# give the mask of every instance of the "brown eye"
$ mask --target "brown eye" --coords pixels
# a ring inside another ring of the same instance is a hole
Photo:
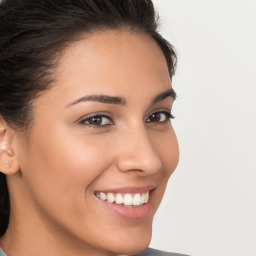
[[[103,126],[105,126],[113,124],[113,123],[109,117],[104,115],[96,115],[94,116],[88,117],[83,119],[83,120],[80,121],[81,124],[91,126],[96,126],[94,127],[100,126],[98,127]]]
[[[157,122],[160,123],[165,122],[172,118],[174,118],[169,112],[165,111],[166,112],[157,112],[150,115],[146,120],[147,123],[153,122]]]
[[[92,125],[101,125],[102,123],[102,117],[98,116],[97,117],[93,117],[89,119],[88,118],[88,123]]]

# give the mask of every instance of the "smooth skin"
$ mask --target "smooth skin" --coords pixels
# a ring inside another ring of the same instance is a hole
[[[149,36],[135,32],[110,30],[93,34],[69,45],[62,54],[55,72],[55,80],[52,87],[35,100],[33,104],[34,121],[27,138],[21,133],[11,128],[1,119],[0,126],[1,151],[0,160],[1,171],[7,174],[11,200],[11,214],[9,228],[0,241],[2,247],[10,256],[69,256],[134,254],[145,249],[149,245],[151,238],[153,217],[162,199],[169,178],[178,164],[179,153],[177,140],[168,114],[171,110],[174,99],[168,96],[156,103],[151,102],[156,96],[172,88],[167,66],[164,56],[158,45]],[[138,220],[128,220],[121,218],[102,206],[93,192],[126,187],[139,187],[153,184],[157,188],[154,193],[151,212],[145,218]],[[121,102],[104,103],[91,100],[82,100],[89,95],[105,95],[123,98]],[[6,163],[11,163],[11,167],[6,167]]]

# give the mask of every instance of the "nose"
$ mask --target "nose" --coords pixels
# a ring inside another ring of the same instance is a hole
[[[141,174],[148,175],[158,172],[162,165],[161,160],[158,155],[150,138],[147,133],[145,127],[141,127],[139,128],[137,127],[133,129],[130,129],[120,136],[119,135],[120,141],[119,140],[120,145],[117,160],[117,167],[121,172],[136,171],[140,172]]]

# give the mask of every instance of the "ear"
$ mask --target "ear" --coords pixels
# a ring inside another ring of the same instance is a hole
[[[19,171],[19,167],[16,155],[15,156],[14,147],[13,149],[14,144],[13,142],[14,136],[13,129],[10,127],[8,125],[4,120],[2,116],[0,114],[0,172],[1,172],[7,175],[11,175],[14,174]]]

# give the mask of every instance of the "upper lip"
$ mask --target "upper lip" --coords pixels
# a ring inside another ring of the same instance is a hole
[[[156,186],[152,184],[144,186],[139,186],[133,187],[135,186],[129,186],[117,188],[105,189],[101,190],[97,190],[97,192],[110,193],[141,193],[146,192],[152,190],[156,188]]]

